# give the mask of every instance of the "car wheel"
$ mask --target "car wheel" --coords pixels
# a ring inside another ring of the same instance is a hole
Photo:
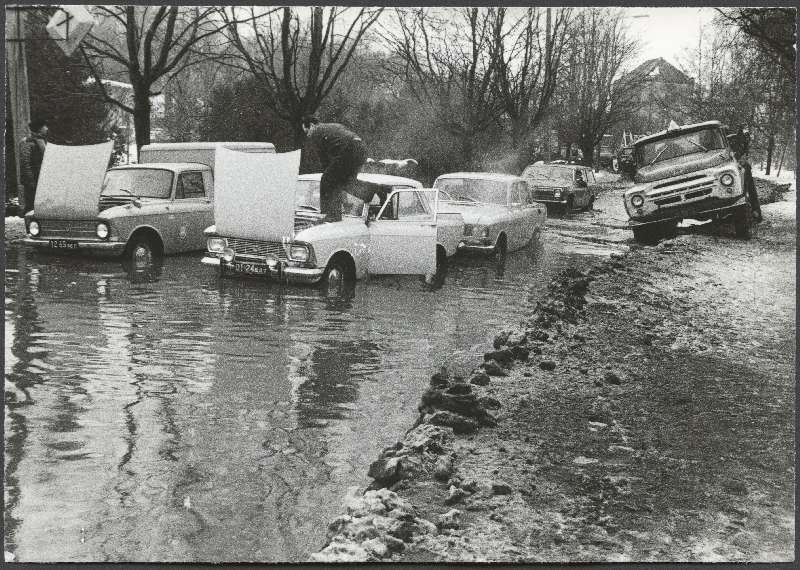
[[[565,213],[568,213],[574,210],[574,196],[569,196],[567,200],[567,201],[565,209]]]
[[[737,209],[733,220],[735,237],[739,239],[748,240],[752,238],[752,227],[753,219],[752,210],[749,204]]]
[[[434,274],[429,274],[422,277],[422,281],[425,288],[429,290],[436,290],[442,287],[448,270],[448,261],[446,253],[443,248],[437,246],[436,261],[436,269]]]
[[[344,257],[336,257],[330,261],[323,276],[322,282],[327,296],[341,297],[346,296],[353,290],[355,279],[355,270],[350,261]]]
[[[498,239],[496,244],[492,255],[495,261],[502,263],[505,262],[507,255],[507,241],[505,235],[501,235]]]
[[[127,260],[133,269],[143,269],[153,266],[160,258],[160,251],[155,241],[150,237],[146,235],[140,235],[134,237],[128,245]]]

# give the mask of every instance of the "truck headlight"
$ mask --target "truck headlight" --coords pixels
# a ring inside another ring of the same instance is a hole
[[[644,203],[644,199],[640,194],[639,196],[638,194],[631,197],[631,205],[637,208],[641,207]]]
[[[209,252],[218,253],[222,253],[227,246],[227,239],[218,237],[212,237],[207,239],[207,248]]]
[[[309,246],[302,244],[291,244],[289,251],[289,258],[294,261],[307,262],[310,258],[310,253]]]
[[[103,239],[108,238],[110,232],[108,224],[104,222],[99,222],[96,227],[96,234],[98,238]]]
[[[726,172],[721,175],[719,179],[721,184],[728,187],[732,186],[734,184],[735,180],[732,174],[728,172]]]
[[[28,230],[30,234],[34,237],[38,236],[40,232],[40,228],[39,223],[35,220],[31,220],[29,223]]]

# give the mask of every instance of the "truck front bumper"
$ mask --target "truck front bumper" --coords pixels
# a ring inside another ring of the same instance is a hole
[[[706,220],[722,218],[732,214],[737,209],[743,206],[748,202],[745,194],[730,198],[709,198],[693,203],[686,204],[682,206],[666,208],[661,208],[649,215],[630,219],[628,224],[630,228],[639,227],[675,220],[689,219]]]
[[[219,258],[208,255],[202,258],[201,262],[206,265],[218,267],[223,274],[232,274],[278,280],[284,279],[292,283],[307,284],[314,284],[320,281],[325,271],[325,268],[307,268],[292,266],[283,263],[279,265],[272,266],[265,264],[247,262],[241,264],[225,262]]]
[[[37,250],[55,253],[75,253],[93,255],[104,257],[114,257],[122,255],[126,246],[126,242],[116,242],[93,240],[79,240],[66,238],[62,239],[34,238],[29,236],[22,239],[22,243]]]

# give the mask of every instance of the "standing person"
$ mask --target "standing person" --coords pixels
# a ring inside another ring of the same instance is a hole
[[[753,215],[753,221],[757,223],[762,221],[762,216],[759,199],[752,174],[752,168],[748,158],[749,151],[750,133],[743,126],[739,126],[736,134],[729,136],[735,157],[738,161],[743,173],[744,184],[745,190],[748,194]]]
[[[29,123],[31,134],[20,141],[19,150],[20,179],[22,187],[22,200],[23,212],[34,209],[35,194],[47,141],[48,128],[46,122],[43,118],[34,118]]]
[[[356,178],[366,158],[365,148],[361,138],[338,123],[320,123],[315,116],[305,116],[302,123],[303,128],[309,140],[317,149],[323,170],[320,186],[320,209],[328,221],[339,221],[342,217],[342,192],[346,190],[363,199],[357,189]]]

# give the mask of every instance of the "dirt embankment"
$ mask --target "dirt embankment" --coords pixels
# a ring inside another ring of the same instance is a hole
[[[765,221],[757,227],[753,241],[737,241],[707,228],[652,247],[633,247],[629,254],[603,262],[587,274],[573,272],[552,283],[547,297],[521,330],[500,333],[484,364],[466,379],[436,373],[420,404],[420,422],[400,443],[386,450],[370,469],[375,489],[348,507],[348,514],[331,526],[330,544],[315,560],[475,561],[770,561],[794,559],[794,481],[795,215],[783,202],[764,207]]]

